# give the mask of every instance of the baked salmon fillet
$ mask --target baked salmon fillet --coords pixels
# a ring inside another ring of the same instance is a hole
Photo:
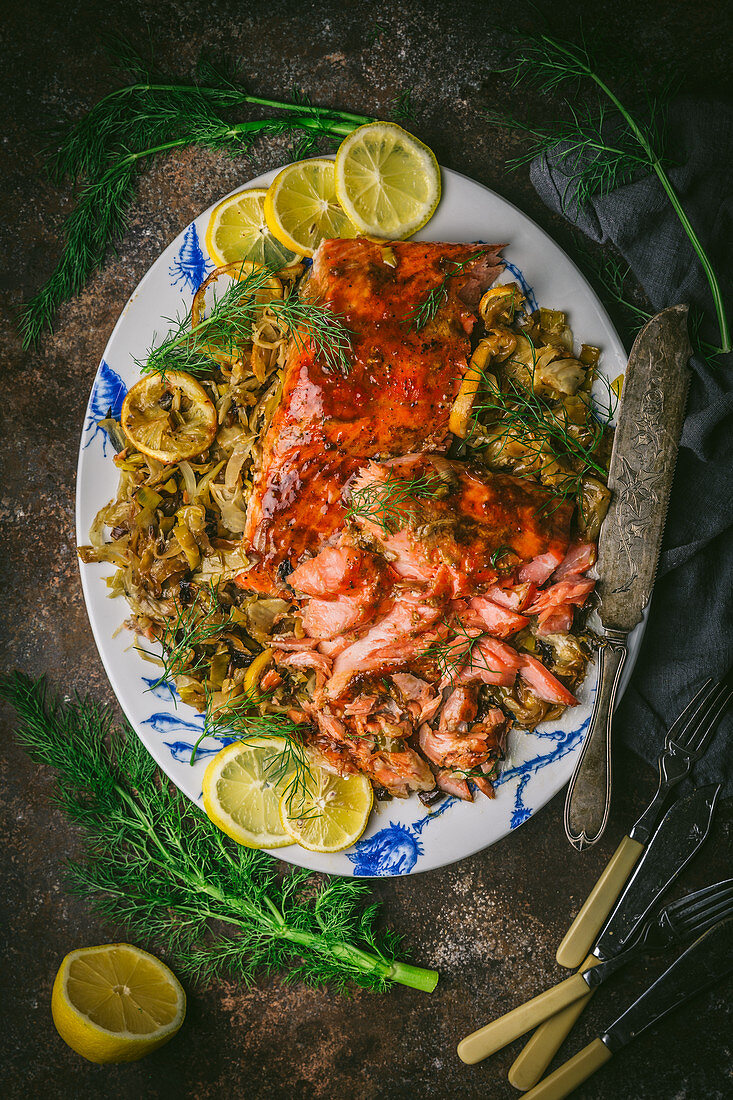
[[[343,491],[348,480],[369,458],[444,451],[449,443],[448,417],[470,357],[470,335],[476,320],[479,300],[502,270],[498,245],[415,242],[376,243],[364,239],[325,240],[317,251],[302,297],[330,306],[352,333],[348,373],[334,372],[321,362],[306,339],[293,339],[284,371],[281,399],[263,440],[261,461],[249,501],[243,541],[253,560],[253,567],[236,579],[241,587],[275,595],[285,593],[284,580],[305,554],[314,552],[343,525],[345,514]],[[416,315],[430,299],[437,307],[422,326]]]

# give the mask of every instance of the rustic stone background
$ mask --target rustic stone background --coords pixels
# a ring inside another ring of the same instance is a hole
[[[73,201],[68,188],[56,189],[42,173],[42,130],[57,120],[74,120],[117,83],[101,42],[106,30],[153,43],[160,65],[188,79],[201,49],[239,59],[253,90],[284,96],[297,83],[317,102],[386,117],[397,94],[411,88],[415,131],[433,147],[442,163],[480,180],[521,206],[578,259],[578,245],[567,226],[541,206],[524,171],[506,173],[503,159],[522,147],[515,133],[488,125],[481,111],[493,106],[536,119],[552,118],[552,104],[523,90],[513,92],[494,74],[518,5],[467,0],[439,3],[236,2],[30,0],[5,8],[0,28],[5,136],[2,148],[3,262],[0,314],[4,363],[0,463],[4,665],[47,675],[61,691],[88,690],[101,701],[113,698],[92,640],[80,591],[74,540],[74,485],[78,442],[91,381],[110,331],[130,292],[160,251],[200,210],[236,185],[284,160],[285,140],[258,147],[251,162],[193,148],[148,166],[142,174],[128,232],[102,272],[59,315],[56,331],[31,352],[22,352],[15,328],[17,306],[47,278],[58,254],[60,226]],[[4,711],[2,791],[3,845],[0,1086],[4,1097],[286,1097],[291,1098],[512,1097],[505,1075],[519,1043],[477,1068],[464,1067],[455,1056],[455,1042],[468,1031],[566,975],[554,963],[554,948],[610,853],[650,796],[655,777],[635,756],[619,753],[614,809],[604,842],[581,857],[562,838],[561,795],[513,836],[457,866],[409,879],[373,883],[390,925],[403,933],[412,959],[441,969],[441,983],[432,997],[401,989],[380,997],[358,993],[349,999],[264,977],[249,991],[234,982],[190,990],[186,1027],[170,1045],[140,1064],[103,1068],[87,1064],[64,1046],[53,1029],[49,1008],[52,979],[66,950],[123,936],[63,889],[63,862],[77,850],[77,836],[52,802],[52,775],[31,763],[12,738],[12,715]],[[576,3],[546,5],[556,30],[572,36],[582,16],[588,40],[633,46],[643,66],[680,76],[685,89],[720,92],[731,89],[725,7],[700,0]],[[731,1095],[729,982],[698,1000],[627,1050],[576,1094],[585,1098],[707,1100]],[[565,1050],[578,1050],[664,965],[656,959],[618,977],[592,1004]],[[730,874],[730,810],[723,808],[704,856],[683,880],[688,887]],[[615,67],[620,80],[632,75],[636,60]]]

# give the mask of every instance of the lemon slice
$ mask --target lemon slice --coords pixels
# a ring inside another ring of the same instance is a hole
[[[435,211],[441,196],[440,170],[434,154],[427,146],[396,124],[387,122],[375,122],[359,127],[343,140],[337,152],[335,163],[335,177],[336,193],[341,206],[360,233],[395,239],[403,239],[413,234],[426,224]]]
[[[178,371],[166,371],[165,375],[151,374],[132,386],[123,403],[121,413],[121,425],[126,436],[139,451],[164,463],[171,463],[194,457],[206,451],[214,440],[218,428],[216,408],[203,388],[191,375]]]
[[[333,160],[314,158],[292,164],[282,170],[271,184],[265,199],[264,211],[268,226],[274,235],[287,247],[311,257],[323,239],[356,236],[356,230],[340,206],[336,196]]]
[[[281,826],[279,815],[279,804],[288,776],[275,776],[276,759],[288,748],[285,739],[276,737],[260,738],[253,737],[246,742],[235,742],[222,750],[208,764],[203,781],[203,794],[204,808],[211,821],[238,843],[251,848],[274,848],[291,844],[291,839]]]
[[[280,818],[282,827],[292,840],[308,850],[319,852],[336,852],[344,849],[356,842],[365,830],[373,804],[373,793],[370,781],[362,774],[340,777],[320,768],[314,768],[304,783],[303,797],[297,796],[292,802],[285,794],[280,801]]]
[[[301,257],[285,245],[272,234],[265,220],[264,203],[267,192],[263,187],[238,192],[221,201],[211,214],[206,233],[207,250],[217,266],[248,260],[277,271]]]
[[[89,1061],[100,1063],[136,1061],[169,1041],[182,1026],[186,1009],[185,992],[172,971],[154,956],[129,944],[117,943],[74,950],[64,958],[55,979],[52,995],[52,1015],[57,1031],[66,1044]]]

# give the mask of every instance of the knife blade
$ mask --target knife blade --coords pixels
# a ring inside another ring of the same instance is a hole
[[[526,1100],[562,1100],[587,1079],[623,1047],[692,998],[712,986],[733,971],[733,916],[705,932],[619,1017],[598,1037],[572,1058],[525,1094]]]
[[[626,635],[638,624],[649,601],[656,572],[683,420],[690,372],[688,362],[691,351],[687,329],[687,305],[678,305],[661,311],[646,324],[636,338],[628,361],[610,463],[608,485],[614,495],[600,533],[598,558],[600,614],[605,633],[601,639],[598,686],[589,731],[569,785],[565,807],[565,832],[572,845],[580,851],[598,841],[606,826],[611,794],[611,719],[626,654]]]
[[[709,833],[720,787],[712,784],[697,788],[674,803],[667,812],[646,847],[630,879],[600,933],[591,952],[596,957],[603,960],[610,958],[623,950],[643,923],[655,903],[675,880],[696,854]]]
[[[696,994],[701,992],[733,970],[733,916],[703,933],[601,1036],[601,1040],[613,1054]]]

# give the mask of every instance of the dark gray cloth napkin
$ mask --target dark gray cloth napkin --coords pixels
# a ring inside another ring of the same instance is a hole
[[[693,378],[648,626],[633,677],[615,718],[614,733],[650,763],[656,759],[668,728],[707,676],[721,677],[732,666],[733,654],[733,356],[725,356],[713,367],[695,357],[692,361]],[[594,199],[578,211],[571,184],[560,160],[550,155],[537,158],[531,165],[531,179],[542,200],[598,243],[611,242],[624,257],[656,310],[682,302],[696,305],[704,313],[703,336],[719,346],[710,290],[698,259],[655,175],[649,176]],[[727,105],[683,99],[671,106],[668,122],[668,152],[673,166],[669,173],[688,216],[715,267],[733,325],[730,258],[733,247],[733,110]],[[697,782],[725,782],[724,794],[733,794],[733,717],[729,711],[704,759],[695,768]]]

